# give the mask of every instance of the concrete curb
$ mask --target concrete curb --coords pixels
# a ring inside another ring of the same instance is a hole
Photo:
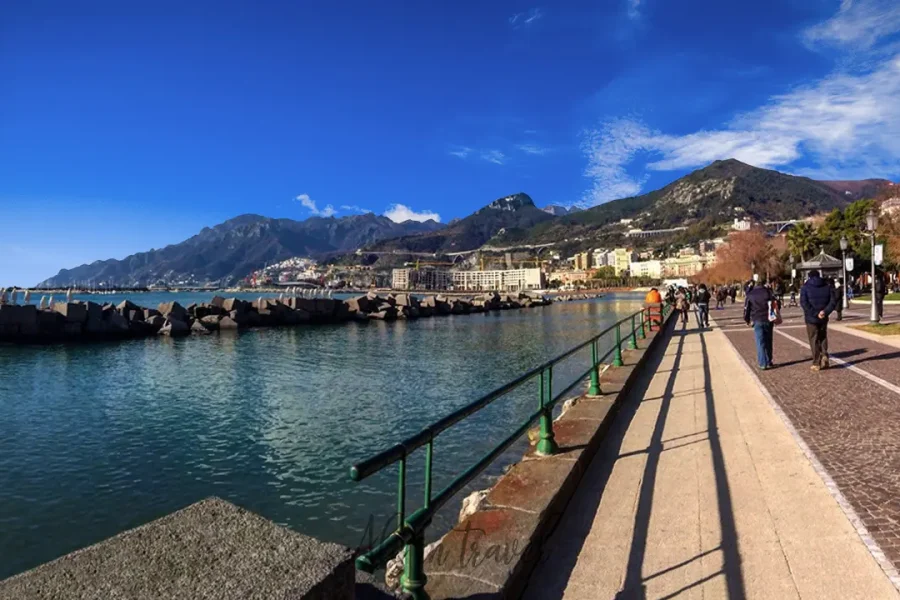
[[[426,588],[433,600],[466,597],[518,598],[523,591],[529,575],[541,561],[544,542],[549,538],[597,451],[619,408],[634,386],[643,367],[661,343],[671,336],[673,319],[671,314],[661,329],[649,333],[647,339],[638,341],[641,349],[624,351],[625,367],[606,369],[601,378],[602,395],[595,397],[582,396],[554,422],[554,433],[561,450],[559,454],[549,457],[535,457],[533,445],[520,462],[512,466],[489,491],[484,503],[439,541],[425,561],[428,582]]]

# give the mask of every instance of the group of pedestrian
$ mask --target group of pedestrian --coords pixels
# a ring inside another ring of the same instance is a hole
[[[823,278],[817,270],[812,270],[800,290],[800,306],[803,310],[807,335],[812,354],[812,370],[818,371],[829,367],[827,329],[830,314],[836,311],[840,320],[843,300],[842,295],[843,283],[839,280]],[[773,356],[773,339],[774,327],[781,322],[780,310],[783,300],[779,300],[774,283],[768,282],[758,286],[751,282],[747,286],[747,292],[744,311],[744,320],[748,326],[753,327],[755,333],[758,365],[761,370],[767,370],[774,367]]]
[[[695,314],[697,325],[700,329],[709,328],[709,307],[714,295],[704,283],[698,285],[684,286],[670,286],[666,295],[666,301],[672,305],[679,314],[680,321],[686,325],[689,321],[689,315],[692,310]],[[716,295],[718,309],[719,296]]]

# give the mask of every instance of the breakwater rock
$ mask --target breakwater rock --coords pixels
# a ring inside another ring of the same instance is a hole
[[[460,315],[547,305],[552,301],[535,293],[503,294],[491,292],[467,298],[432,295],[419,298],[410,294],[401,293],[382,296],[370,292],[347,300],[298,297],[261,298],[252,302],[235,298],[214,297],[209,303],[193,304],[185,307],[176,302],[160,303],[157,308],[145,308],[126,300],[117,305],[76,301],[56,302],[46,308],[33,305],[0,304],[0,342],[28,343],[138,338],[159,335],[172,337],[209,334],[218,331],[236,330],[253,327],[287,326],[355,321],[412,319],[449,315]]]

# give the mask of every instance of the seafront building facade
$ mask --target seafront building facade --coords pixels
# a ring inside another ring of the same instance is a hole
[[[392,288],[403,290],[422,289],[443,290],[490,291],[517,291],[545,289],[545,277],[540,268],[528,268],[508,270],[473,271],[432,269],[418,269],[403,268],[392,270]]]

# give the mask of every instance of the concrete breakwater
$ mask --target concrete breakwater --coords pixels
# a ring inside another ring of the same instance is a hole
[[[144,308],[126,299],[117,305],[77,301],[58,302],[44,309],[34,305],[0,304],[0,342],[28,343],[137,338],[158,335],[174,337],[256,327],[282,326],[355,321],[412,319],[449,315],[458,315],[543,306],[553,302],[536,293],[502,294],[491,292],[468,298],[429,295],[420,299],[412,295],[399,293],[383,296],[371,292],[346,300],[298,297],[259,299],[252,302],[235,298],[214,297],[209,303],[192,304],[185,307],[176,302],[163,302],[156,308]]]

